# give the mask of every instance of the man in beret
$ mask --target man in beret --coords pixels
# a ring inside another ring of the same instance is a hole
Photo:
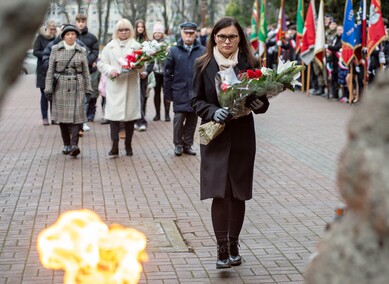
[[[205,52],[205,48],[196,37],[197,24],[190,22],[185,22],[180,25],[181,31],[181,37],[178,41],[176,46],[171,47],[166,58],[164,68],[164,96],[166,101],[173,102],[174,119],[173,120],[173,141],[175,146],[174,153],[176,156],[180,156],[184,153],[190,155],[196,155],[196,152],[192,149],[194,133],[197,125],[197,116],[190,105],[190,100],[192,96],[192,84],[194,72],[194,61]]]

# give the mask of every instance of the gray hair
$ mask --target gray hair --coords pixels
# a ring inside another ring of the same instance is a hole
[[[130,37],[128,38],[134,38],[134,29],[131,23],[128,19],[123,18],[119,20],[118,21],[115,26],[114,29],[112,37],[114,39],[118,39],[118,30],[124,28],[130,29]]]

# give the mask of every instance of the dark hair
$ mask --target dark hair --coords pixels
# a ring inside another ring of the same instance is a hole
[[[81,21],[86,21],[87,20],[87,16],[84,14],[79,13],[79,14],[76,15],[76,21],[79,20],[77,21],[83,20]]]
[[[213,49],[216,44],[215,40],[215,36],[220,30],[231,26],[235,26],[238,31],[240,40],[238,45],[239,49],[239,53],[244,54],[247,58],[252,68],[258,64],[258,60],[253,55],[247,40],[244,32],[241,26],[235,18],[231,17],[223,17],[217,21],[213,28],[208,41],[205,54],[198,58],[196,63],[201,73],[206,67],[210,61],[213,56]]]
[[[147,35],[146,26],[145,21],[141,19],[140,19],[135,22],[134,31],[135,29],[135,38],[138,42],[142,43],[144,41],[149,41],[149,39]],[[143,33],[138,33],[137,28],[139,24],[143,24],[144,28],[144,29]]]

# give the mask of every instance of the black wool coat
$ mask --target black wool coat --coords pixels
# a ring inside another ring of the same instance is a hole
[[[226,123],[224,131],[207,145],[200,145],[201,158],[200,173],[200,196],[201,200],[209,198],[227,198],[226,191],[231,190],[232,196],[237,199],[242,200],[248,200],[252,198],[253,173],[256,150],[256,142],[253,116],[251,112],[249,115],[234,119]],[[191,100],[191,106],[196,113],[202,120],[201,124],[211,121],[216,110],[220,108],[217,97],[215,82],[215,76],[219,69],[214,57],[202,73],[196,66],[194,81],[193,96]],[[237,68],[243,72],[250,68],[249,64],[246,58],[243,54],[239,54]],[[255,113],[263,113],[267,111],[269,103],[265,96],[262,100],[265,105]]]
[[[55,39],[55,37],[50,38],[45,32],[45,30],[42,31],[41,30],[39,34],[37,37],[34,42],[33,53],[37,58],[36,77],[36,87],[44,89],[45,87],[45,83],[47,68],[46,69],[43,63],[43,52],[47,45]]]

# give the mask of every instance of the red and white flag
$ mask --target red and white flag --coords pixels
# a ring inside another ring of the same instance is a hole
[[[321,68],[323,68],[323,53],[325,50],[325,37],[324,16],[324,1],[322,0],[320,1],[319,12],[317,22],[316,36],[315,39],[315,47],[314,49],[315,59]]]
[[[385,37],[386,33],[385,32],[385,28],[382,17],[381,6],[381,1],[379,0],[371,0],[368,32],[367,45],[368,53],[368,57],[378,44],[382,43],[381,42]]]
[[[310,64],[311,62],[314,58],[315,42],[316,38],[315,27],[315,5],[314,0],[311,0],[307,13],[304,26],[304,30],[302,40],[301,50],[301,54],[300,56],[302,60],[303,60],[305,64]]]

